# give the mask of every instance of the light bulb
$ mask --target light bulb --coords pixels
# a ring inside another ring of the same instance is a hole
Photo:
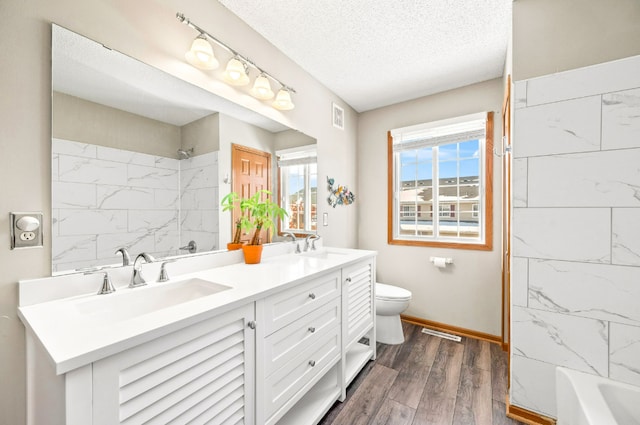
[[[232,85],[239,86],[247,85],[249,82],[249,78],[246,72],[246,66],[243,62],[236,58],[232,58],[228,63],[224,75],[224,79],[227,83]]]
[[[251,90],[251,94],[256,98],[262,100],[268,100],[273,98],[274,94],[272,90],[268,79],[265,74],[260,74],[256,79],[253,86]]]
[[[276,98],[272,104],[273,107],[279,110],[292,110],[295,106],[292,101],[289,90],[282,88],[277,92]]]
[[[200,69],[210,70],[215,69],[219,66],[219,63],[215,57],[212,46],[202,33],[193,42],[190,50],[185,55],[186,60],[192,65]]]

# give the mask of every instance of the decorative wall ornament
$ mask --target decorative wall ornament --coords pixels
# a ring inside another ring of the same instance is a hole
[[[327,199],[329,205],[330,205],[334,208],[338,205],[349,205],[355,202],[355,195],[345,186],[338,185],[336,189],[334,186],[335,180],[332,178],[327,177],[327,188],[329,192],[329,195]]]

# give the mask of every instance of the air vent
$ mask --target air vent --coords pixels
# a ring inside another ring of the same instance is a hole
[[[461,337],[459,336],[441,332],[426,328],[423,328],[421,332],[427,334],[450,340],[457,342],[461,342]]]

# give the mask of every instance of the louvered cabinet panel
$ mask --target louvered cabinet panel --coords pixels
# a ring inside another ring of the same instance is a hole
[[[346,335],[345,346],[349,347],[352,343],[356,342],[368,330],[373,326],[374,306],[374,298],[373,289],[374,277],[373,264],[370,260],[343,269],[343,305],[344,311],[343,316],[346,321]]]
[[[253,393],[255,345],[255,332],[248,327],[248,322],[254,320],[254,308],[252,303],[244,307],[209,319],[97,362],[93,365],[94,425],[185,424],[252,424],[254,416],[254,400]]]

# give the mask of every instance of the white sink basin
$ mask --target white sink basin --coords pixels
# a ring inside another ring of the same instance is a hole
[[[324,259],[339,258],[345,257],[346,253],[324,248],[312,251],[308,251],[298,254],[304,257]]]
[[[556,389],[558,425],[640,425],[640,387],[630,385],[609,379],[559,367],[556,370]]]
[[[160,283],[150,283],[146,286],[139,288],[126,288],[120,289],[114,294],[93,296],[89,299],[76,302],[74,306],[78,314],[88,319],[103,319],[110,322],[125,320],[165,308],[230,289],[230,287],[197,278],[192,278],[183,281]]]

